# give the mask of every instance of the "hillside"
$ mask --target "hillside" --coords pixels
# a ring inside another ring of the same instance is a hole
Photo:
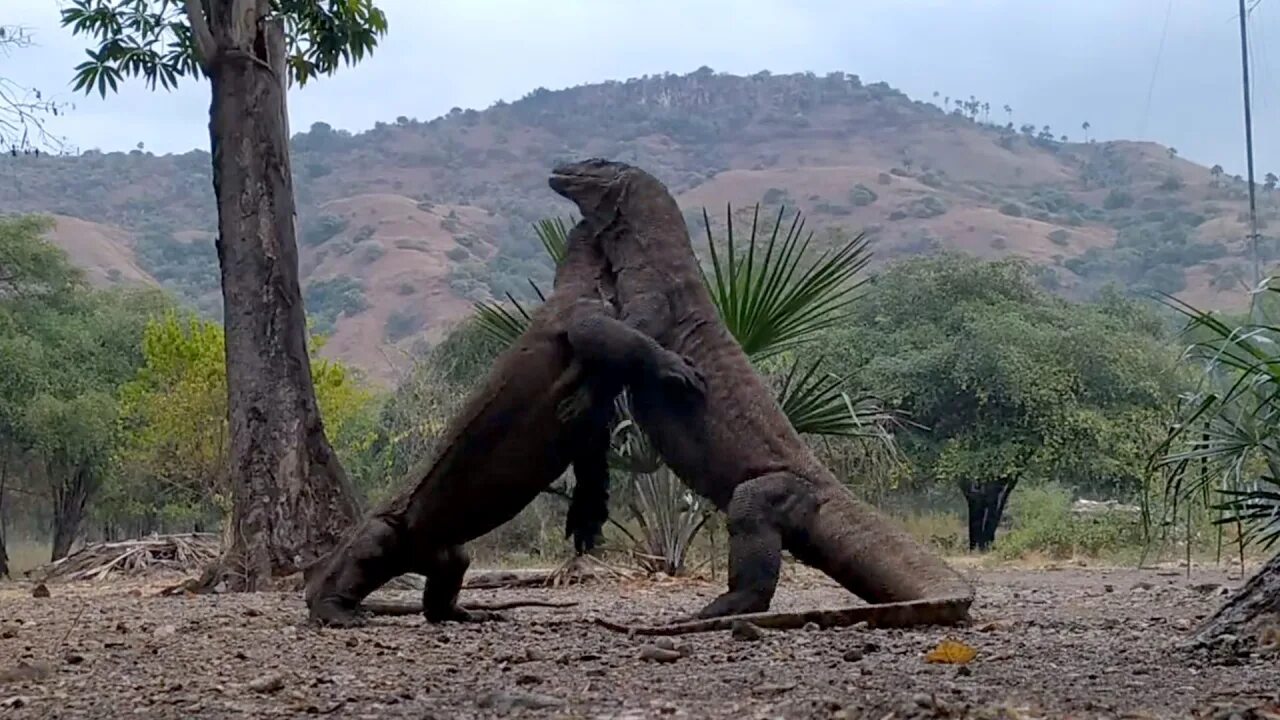
[[[477,298],[530,295],[526,277],[547,288],[551,273],[529,223],[570,209],[545,186],[549,169],[558,160],[598,155],[634,162],[658,174],[676,193],[700,238],[702,206],[721,219],[726,205],[800,208],[818,234],[865,231],[874,237],[877,261],[950,247],[986,257],[1019,254],[1039,264],[1044,285],[1080,298],[1113,281],[1132,291],[1162,289],[1209,308],[1240,305],[1246,268],[1245,183],[1177,157],[1174,151],[1148,142],[1072,142],[998,110],[1001,122],[989,121],[991,105],[974,99],[936,104],[914,101],[883,83],[864,85],[853,75],[722,76],[705,69],[683,76],[665,75],[551,91],[539,89],[515,103],[499,103],[484,111],[458,109],[427,123],[402,117],[355,136],[320,123],[293,138],[302,266],[308,311],[318,326],[334,336],[324,353],[352,361],[383,381],[404,366],[415,342],[432,341]],[[61,215],[53,238],[101,282],[156,280],[208,313],[218,312],[217,267],[211,240],[215,221],[206,152],[156,156],[140,151],[106,154],[90,151],[75,157],[5,157],[0,165],[0,211],[42,211]],[[1278,205],[1270,190],[1259,199],[1264,219],[1275,221]]]

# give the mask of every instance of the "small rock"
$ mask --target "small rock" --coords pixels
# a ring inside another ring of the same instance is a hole
[[[658,662],[667,663],[676,661],[682,657],[680,652],[659,647],[655,645],[645,645],[641,647],[639,654],[640,659],[649,662]]]
[[[37,661],[30,663],[21,660],[15,667],[0,671],[0,684],[11,682],[24,682],[40,680],[51,674],[53,670],[52,666],[47,662]]]
[[[125,634],[129,632],[129,628],[125,622],[121,621],[115,625],[115,631],[121,634]]]
[[[515,681],[517,685],[533,685],[543,683],[543,678],[538,675],[531,673],[525,673],[518,676]]]
[[[50,592],[44,583],[39,583],[32,589],[32,597],[37,598],[50,598]]]
[[[254,692],[263,693],[274,693],[284,688],[285,684],[283,676],[278,673],[271,673],[248,684],[248,689]]]
[[[746,641],[757,641],[763,638],[764,634],[763,630],[757,626],[745,620],[735,620],[731,625],[731,635],[735,640]]]
[[[157,627],[153,632],[153,637],[159,639],[169,637],[175,635],[177,631],[176,625],[166,624]]]
[[[879,645],[872,641],[868,641],[863,644],[863,652],[867,654],[871,654],[877,652],[881,649]]]
[[[842,655],[842,659],[847,662],[856,662],[861,660],[865,656],[861,649],[853,648],[848,650]]]
[[[1154,586],[1152,583],[1144,581],[1139,581],[1132,586],[1131,591],[1134,592],[1143,592],[1151,590]]]
[[[796,683],[779,683],[777,684],[765,684],[759,685],[752,689],[752,695],[767,697],[782,695],[798,686]]]
[[[1191,629],[1192,625],[1191,621],[1186,618],[1177,618],[1172,623],[1175,628],[1181,631],[1187,631]]]
[[[970,667],[966,665],[962,665],[957,668],[955,675],[961,677],[966,677],[972,675],[972,671]]]
[[[15,709],[22,708],[29,702],[29,698],[24,696],[13,696],[0,702],[0,707]]]
[[[256,608],[250,607],[243,610],[243,615],[247,617],[258,617],[263,615],[262,611]]]
[[[7,625],[0,628],[0,638],[9,639],[17,637],[18,633],[18,627],[15,625]]]
[[[802,628],[804,631],[813,632],[821,630],[821,627],[815,622],[808,622]]]
[[[597,667],[595,668],[589,668],[584,671],[584,675],[588,677],[602,677],[607,674],[606,669]]]
[[[506,713],[513,709],[544,709],[562,706],[564,701],[551,696],[531,693],[509,692],[490,692],[480,697],[476,704],[483,708],[489,708],[501,713]]]
[[[551,659],[550,655],[543,651],[533,648],[526,648],[525,653],[524,660],[530,662],[546,661]]]
[[[348,637],[345,641],[345,646],[354,648],[359,645],[359,639],[355,637]]]
[[[69,651],[64,654],[64,661],[70,665],[77,665],[83,663],[86,658],[82,655],[73,651]]]
[[[1110,593],[1114,592],[1115,588],[1113,584],[1104,584],[1103,588],[1105,593]]]
[[[1000,623],[996,621],[991,621],[976,628],[978,632],[982,632],[986,633],[1004,629],[1004,626]]]
[[[656,639],[653,643],[657,647],[668,650],[677,651],[678,649],[674,640],[668,637],[661,637]]]

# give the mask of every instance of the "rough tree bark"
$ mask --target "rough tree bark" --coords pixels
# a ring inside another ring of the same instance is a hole
[[[965,496],[968,508],[968,530],[970,550],[982,552],[989,550],[995,539],[997,528],[1005,510],[1009,496],[1017,483],[1017,479],[1005,480],[991,481],[968,481],[961,484],[961,490]]]
[[[5,503],[8,477],[8,457],[3,447],[0,447],[0,578],[10,577],[9,560],[7,554],[5,533],[7,526],[7,507]]]
[[[349,482],[325,435],[315,397],[306,342],[295,233],[295,212],[288,144],[284,32],[281,22],[269,19],[270,0],[210,0],[208,23],[196,2],[186,3],[199,56],[211,83],[210,135],[219,232],[217,242],[224,304],[231,474],[233,505],[225,553],[219,565],[204,577],[203,586],[250,591],[265,587],[272,578],[293,574],[330,549],[354,522],[359,510]]]
[[[1227,637],[1233,637],[1248,644],[1256,644],[1264,633],[1274,633],[1280,630],[1280,553],[1277,553],[1234,594],[1225,601],[1197,630],[1192,639],[1193,643],[1200,645],[1213,645]]]
[[[55,485],[53,491],[53,535],[51,560],[56,561],[67,556],[79,533],[93,480],[92,471],[83,467],[68,467],[59,484]]]

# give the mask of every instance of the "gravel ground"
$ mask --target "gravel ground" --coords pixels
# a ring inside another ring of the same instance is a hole
[[[31,583],[0,583],[0,717],[29,718],[205,718],[331,715],[346,718],[604,717],[615,718],[956,718],[1199,717],[1279,718],[1280,660],[1273,654],[1210,660],[1181,654],[1176,643],[1238,583],[1218,571],[1196,571],[1190,579],[1167,571],[1073,568],[1057,570],[971,569],[980,590],[970,627],[905,630],[838,629],[766,632],[757,640],[736,639],[726,632],[677,637],[676,652],[655,651],[645,638],[629,638],[590,624],[589,615],[652,624],[698,608],[722,588],[722,580],[598,582],[567,588],[466,591],[464,601],[530,599],[577,600],[576,607],[509,609],[503,622],[425,627],[418,617],[382,618],[359,630],[321,630],[307,626],[301,596],[287,593],[157,598],[154,591],[172,579],[50,585],[51,598],[34,598]],[[808,569],[791,568],[778,592],[775,609],[841,606],[853,598]],[[925,663],[923,654],[948,637],[975,647],[977,658],[964,666]]]

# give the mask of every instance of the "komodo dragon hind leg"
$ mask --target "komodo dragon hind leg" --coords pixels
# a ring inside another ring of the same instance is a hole
[[[504,615],[496,611],[464,608],[457,603],[470,558],[461,544],[429,550],[423,559],[422,574],[427,578],[423,594],[423,615],[429,623],[452,622],[480,622],[505,619]]]
[[[812,521],[818,509],[818,502],[806,482],[791,473],[780,472],[761,476],[740,484],[735,490],[727,508],[727,526],[729,537],[728,591],[715,599],[696,614],[695,618],[708,618],[766,611],[770,606],[780,574],[784,537],[792,538]]]

